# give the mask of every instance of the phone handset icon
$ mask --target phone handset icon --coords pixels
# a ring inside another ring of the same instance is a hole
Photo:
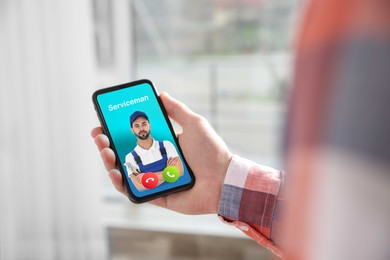
[[[167,177],[168,175],[170,178],[174,178],[175,176],[175,174],[170,172],[171,171],[167,171],[166,175],[167,173]]]
[[[172,183],[177,181],[180,175],[180,173],[177,167],[173,166],[167,166],[163,171],[163,177],[166,182]]]
[[[154,178],[151,177],[147,178],[145,182],[148,183],[151,181],[154,181],[156,179]]]

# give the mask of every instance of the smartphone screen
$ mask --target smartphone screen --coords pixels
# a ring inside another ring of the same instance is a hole
[[[117,166],[121,173],[131,201],[138,203],[147,201],[162,196],[192,187],[195,180],[190,168],[187,164],[177,141],[173,128],[151,81],[147,80],[141,80],[99,90],[93,94],[93,102],[103,129],[117,158]]]

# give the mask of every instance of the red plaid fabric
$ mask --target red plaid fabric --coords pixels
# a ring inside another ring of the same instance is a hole
[[[295,72],[290,106],[288,110],[288,126],[286,142],[287,170],[293,181],[289,182],[289,200],[294,218],[289,218],[287,226],[296,228],[282,234],[293,247],[293,251],[286,249],[289,259],[310,259],[306,254],[308,241],[316,240],[311,237],[307,225],[310,216],[305,216],[309,198],[315,193],[313,185],[317,172],[314,166],[316,151],[325,146],[353,152],[388,164],[390,156],[389,121],[390,51],[390,0],[309,0],[307,4],[296,45]],[[238,157],[234,157],[228,170],[221,197],[219,213],[223,221],[239,228],[249,236],[278,255],[282,257],[278,235],[281,224],[277,214],[283,201],[281,189],[284,183],[284,174],[279,171],[261,166]],[[367,171],[367,181],[371,177]],[[346,215],[350,212],[340,212]]]
[[[283,252],[275,245],[274,234],[277,234],[280,228],[278,214],[281,203],[283,201],[281,189],[284,182],[284,173],[268,167],[258,165],[253,162],[237,156],[234,156],[230,164],[227,172],[219,206],[219,215],[224,222],[237,227],[260,244],[269,249],[277,255],[281,257]]]

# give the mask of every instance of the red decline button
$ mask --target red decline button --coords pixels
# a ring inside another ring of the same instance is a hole
[[[150,189],[155,188],[157,186],[158,182],[158,178],[156,174],[152,172],[146,172],[142,177],[142,183],[145,188]]]

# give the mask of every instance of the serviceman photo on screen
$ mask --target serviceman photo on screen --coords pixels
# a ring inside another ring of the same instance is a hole
[[[137,139],[137,144],[134,149],[127,154],[125,160],[125,165],[130,178],[135,186],[140,191],[154,188],[165,182],[175,182],[179,177],[183,175],[183,166],[176,149],[172,143],[166,140],[160,141],[155,140],[151,135],[151,125],[148,117],[146,113],[141,111],[136,111],[130,115],[130,129]]]

